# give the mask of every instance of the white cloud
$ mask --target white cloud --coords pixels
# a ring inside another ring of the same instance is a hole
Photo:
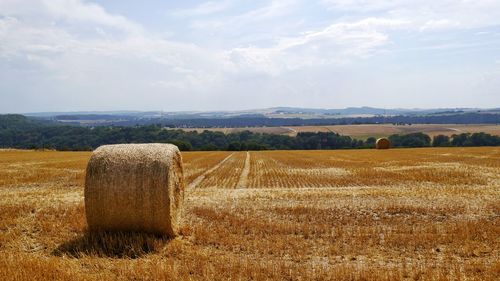
[[[233,2],[229,0],[223,1],[212,1],[204,2],[192,8],[179,10],[176,10],[170,13],[171,15],[185,17],[191,17],[209,15],[221,12],[229,8],[233,3]]]
[[[0,69],[0,84],[8,83],[13,87],[12,91],[19,91],[31,85],[35,88],[37,83],[42,83],[45,92],[50,92],[50,97],[45,98],[56,103],[67,103],[77,108],[89,106],[95,98],[102,99],[108,106],[118,100],[117,106],[124,106],[120,102],[127,103],[131,106],[139,104],[146,107],[156,107],[157,103],[148,103],[148,99],[141,98],[141,93],[164,100],[171,96],[173,102],[182,100],[181,92],[200,91],[218,81],[220,74],[217,53],[211,53],[193,44],[164,40],[154,34],[146,33],[141,26],[121,16],[110,14],[98,5],[69,0],[65,1],[42,2],[43,6],[36,15],[10,4],[9,11],[4,10],[0,11],[0,57],[3,65]],[[52,24],[61,18],[69,24]],[[117,31],[121,36],[115,36]]]
[[[323,4],[330,9],[336,11],[347,11],[353,13],[371,13],[376,12],[386,17],[403,19],[413,22],[414,26],[426,30],[440,29],[471,28],[476,28],[499,25],[500,23],[500,1],[492,0],[461,1],[451,0],[442,0],[438,1],[430,0],[418,0],[420,1],[409,0],[323,0]]]
[[[152,62],[173,67],[180,66],[197,60],[204,62],[207,55],[202,49],[193,44],[168,41],[144,32],[141,26],[121,16],[107,13],[103,8],[95,4],[90,4],[75,0],[57,0],[53,1],[42,1],[46,6],[37,15],[55,20],[61,17],[82,21],[81,25],[96,32],[90,34],[72,26],[53,24],[51,20],[40,24],[28,14],[21,14],[22,9],[16,9],[12,4],[10,8],[16,16],[8,16],[0,17],[0,40],[4,43],[0,44],[0,56],[6,57],[13,56],[21,57],[25,55],[47,56],[49,57],[58,55],[58,59],[74,55],[79,56],[83,55],[90,56],[131,59],[145,59]],[[114,27],[127,32],[124,36],[107,36],[108,32],[104,31],[102,25]],[[7,12],[1,11],[0,15]]]
[[[191,23],[191,27],[195,29],[210,30],[216,28],[224,30],[236,30],[236,32],[240,32],[250,26],[269,24],[269,22],[276,22],[276,20],[289,14],[298,4],[298,0],[273,0],[266,3],[266,5],[239,14],[217,19],[197,19]]]
[[[124,16],[110,14],[105,11],[102,7],[96,4],[83,2],[80,0],[42,0],[43,3],[49,13],[54,17],[63,19],[67,21],[79,21],[92,23],[111,27],[125,31],[139,33],[142,29],[139,25],[127,20]]]
[[[333,24],[319,31],[310,31],[295,37],[281,38],[274,46],[266,48],[260,47],[235,48],[228,52],[229,60],[237,66],[264,72],[274,75],[278,75],[285,71],[298,69],[303,67],[327,64],[343,64],[355,59],[370,57],[379,48],[389,43],[388,35],[384,31],[405,26],[408,23],[404,21],[375,18],[369,18],[355,22],[342,22]]]
[[[0,13],[4,15],[28,17],[35,20],[46,22],[49,20],[53,21],[62,20],[71,23],[95,24],[113,28],[122,31],[136,33],[143,32],[140,25],[130,21],[121,15],[115,15],[107,13],[102,7],[96,4],[86,2],[79,0],[27,0],[16,1],[10,0],[5,0],[0,3]]]
[[[291,7],[297,4],[297,0],[272,0],[269,4],[265,6],[248,12],[243,14],[236,17],[237,21],[241,21],[245,22],[250,21],[258,21],[268,19],[270,19],[284,15],[288,13],[290,8]]]
[[[376,11],[385,10],[393,8],[405,2],[404,0],[395,1],[387,0],[322,0],[323,4],[326,5],[329,9],[336,10],[343,10],[363,12]]]
[[[420,31],[435,30],[439,30],[455,28],[460,27],[460,23],[459,22],[446,19],[442,19],[438,20],[430,20],[426,22],[421,26]]]

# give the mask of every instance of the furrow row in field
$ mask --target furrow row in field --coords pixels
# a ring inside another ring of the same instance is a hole
[[[249,180],[249,187],[256,188],[284,188],[317,187],[332,186],[332,179],[344,179],[349,175],[349,171],[343,168],[333,166],[329,167],[320,162],[310,162],[308,166],[300,165],[293,165],[291,162],[299,160],[290,154],[282,155],[275,153],[258,153],[251,160]],[[308,162],[306,156],[304,163]]]
[[[203,188],[208,188],[212,187],[223,188],[236,188],[237,185],[244,167],[246,156],[246,152],[236,152],[226,161],[219,167],[204,178],[196,187]]]
[[[248,177],[250,170],[251,163],[250,160],[250,152],[247,152],[246,155],[244,167],[240,175],[239,182],[238,180],[237,188],[246,188],[248,184]]]
[[[204,173],[200,175],[189,184],[188,187],[189,189],[194,188],[200,184],[205,178],[215,171],[228,160],[234,155],[234,154],[235,153],[231,154],[225,158],[217,164],[208,170],[207,169]]]
[[[406,184],[430,183],[434,184],[475,185],[483,185],[498,182],[500,177],[494,173],[500,163],[499,150],[494,147],[489,150],[483,149],[471,155],[436,155],[434,149],[422,149],[410,154],[405,153],[401,150],[380,151],[374,150],[305,151],[276,151],[255,153],[251,160],[248,186],[254,188],[300,188],[346,186],[382,186]],[[446,152],[446,149],[440,151]]]
[[[186,185],[190,185],[190,184],[207,171],[215,166],[232,153],[230,152],[182,152],[184,172],[184,177],[186,181]]]

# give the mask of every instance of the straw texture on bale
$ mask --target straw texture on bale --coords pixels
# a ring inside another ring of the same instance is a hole
[[[136,231],[152,233],[170,236],[176,236],[178,229],[178,222],[184,195],[183,171],[181,154],[175,145],[167,144],[120,144],[118,145],[105,145],[98,148],[93,152],[87,166],[84,192],[87,223],[90,231],[104,230],[109,231]]]
[[[389,149],[390,147],[390,141],[386,138],[380,138],[376,140],[376,149]]]

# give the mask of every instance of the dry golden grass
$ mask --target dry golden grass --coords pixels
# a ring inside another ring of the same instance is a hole
[[[83,170],[90,153],[0,151],[0,279],[5,280],[306,280],[500,280],[500,148],[479,148],[443,148],[374,150],[300,151],[250,152],[249,169],[245,188],[237,188],[246,164],[246,153],[235,153],[203,179],[198,186],[187,191],[180,237],[171,240],[142,234],[109,233],[87,234],[83,202]],[[219,163],[232,153],[222,152],[183,153],[188,183]],[[22,173],[30,173],[37,176],[27,177]]]
[[[84,170],[87,162],[90,157],[90,153],[86,152],[64,152],[42,151],[8,150],[0,150],[0,186],[4,186],[26,184],[39,184],[51,182],[55,180],[70,184],[79,184],[83,181],[84,175]]]
[[[498,148],[459,148],[395,149],[386,151],[370,150],[307,151],[270,151],[255,153],[251,160],[250,187],[257,188],[330,187],[355,186],[393,186],[413,184],[438,184],[459,186],[483,184],[496,181],[500,165],[500,153]]]

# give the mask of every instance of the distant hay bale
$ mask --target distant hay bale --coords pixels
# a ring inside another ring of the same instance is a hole
[[[88,226],[90,231],[104,230],[109,231],[136,231],[152,233],[170,236],[176,236],[178,229],[178,221],[184,194],[184,188],[182,158],[178,149],[174,144],[131,144],[105,145],[98,148],[93,152],[87,166],[85,184],[85,209]]]
[[[390,147],[390,141],[386,138],[380,138],[376,140],[376,144],[375,145],[376,149],[389,149]]]

